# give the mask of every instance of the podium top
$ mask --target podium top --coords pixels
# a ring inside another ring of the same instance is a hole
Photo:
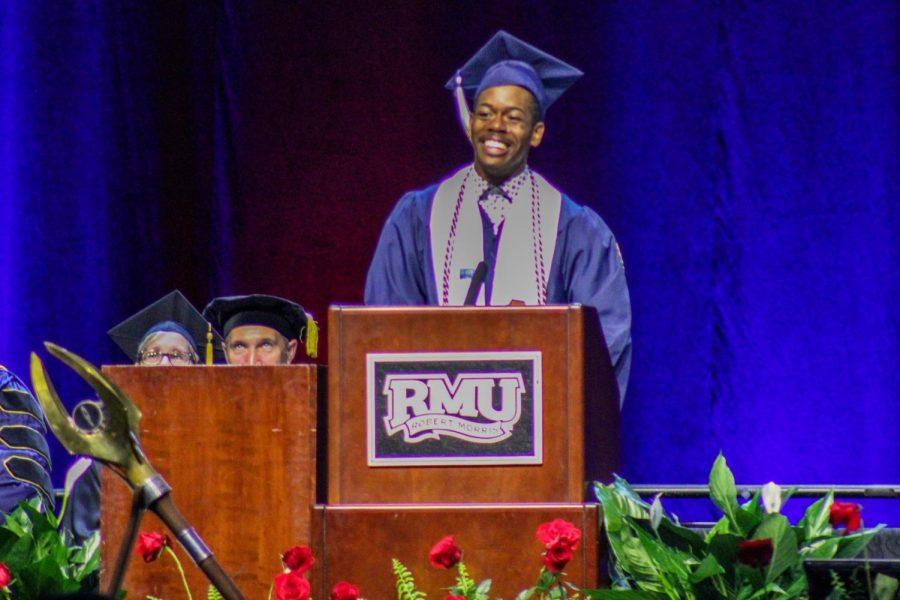
[[[398,502],[580,502],[585,496],[585,481],[605,478],[614,470],[618,454],[618,408],[617,387],[594,308],[578,305],[482,307],[388,306],[378,307],[332,306],[329,312],[328,495],[330,504],[370,504]]]
[[[375,314],[380,313],[395,314],[399,313],[418,314],[429,314],[451,312],[471,313],[484,312],[501,312],[514,314],[519,313],[558,313],[572,311],[594,310],[576,302],[572,304],[532,306],[528,305],[488,306],[423,306],[419,305],[383,306],[335,305],[330,306],[328,310],[351,314]]]

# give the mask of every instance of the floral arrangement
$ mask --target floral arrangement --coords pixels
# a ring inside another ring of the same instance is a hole
[[[51,595],[95,590],[99,580],[99,534],[95,533],[81,545],[74,544],[71,534],[60,526],[67,507],[72,487],[76,480],[90,467],[90,460],[76,462],[68,472],[60,512],[56,514],[49,510],[43,510],[41,499],[35,498],[23,501],[11,512],[5,516],[5,521],[0,527],[0,598],[14,598],[18,600],[35,600]]]
[[[543,565],[536,584],[520,592],[516,600],[578,599],[583,596],[589,599],[596,590],[581,590],[573,584],[565,580],[564,568],[573,557],[581,542],[582,531],[571,523],[560,518],[540,525],[536,532],[536,537],[543,546],[542,559]],[[439,569],[456,569],[455,582],[448,589],[444,600],[488,600],[492,581],[488,578],[478,583],[472,579],[462,559],[463,552],[453,536],[448,535],[439,540],[429,551],[428,560],[432,567]],[[423,600],[427,595],[416,588],[413,575],[407,567],[394,557],[392,564],[396,585],[398,600]]]
[[[541,524],[534,535],[542,547],[540,572],[536,583],[518,593],[517,600],[586,600],[622,597],[683,600],[730,599],[738,600],[803,599],[810,597],[802,563],[806,559],[850,558],[862,553],[869,541],[883,526],[864,530],[859,504],[835,501],[832,492],[812,504],[795,526],[780,511],[792,493],[770,482],[745,503],[739,504],[733,474],[720,454],[711,468],[709,483],[711,500],[724,515],[705,535],[681,526],[676,516],[664,512],[659,496],[648,504],[625,481],[617,476],[610,485],[595,483],[595,491],[603,509],[603,522],[611,553],[613,589],[582,589],[566,579],[564,570],[582,543],[582,530],[561,518]],[[463,560],[463,550],[451,534],[439,539],[428,552],[428,561],[434,569],[456,570],[455,577],[443,600],[490,600],[491,580],[474,581]],[[311,589],[306,576],[316,561],[309,547],[295,546],[281,554],[283,571],[274,577],[269,600],[310,600]],[[413,573],[396,558],[391,560],[398,600],[424,600],[427,594],[417,588]],[[137,549],[146,562],[154,560],[168,547],[169,539],[161,534],[141,534]],[[330,600],[360,600],[360,590],[355,584],[340,581],[331,588]],[[856,591],[846,592],[837,581],[833,598],[883,597],[875,594],[859,596]],[[881,581],[880,589],[897,590],[896,581]],[[220,598],[212,587],[206,595],[212,600]]]
[[[306,546],[295,546],[282,553],[281,558],[283,568],[282,572],[275,576],[268,594],[269,600],[274,596],[275,600],[311,600],[311,586],[306,576],[316,561],[310,548]],[[146,562],[153,562],[165,551],[175,563],[180,574],[188,600],[192,600],[192,595],[179,559],[172,549],[170,539],[167,535],[156,532],[140,532],[135,550]],[[360,590],[358,586],[346,581],[339,581],[331,589],[330,600],[360,600]],[[209,586],[207,593],[208,600],[221,600],[222,596],[213,586]],[[147,600],[160,600],[151,596],[147,596]]]
[[[767,484],[746,503],[738,504],[734,476],[720,454],[713,464],[709,479],[710,499],[723,513],[722,518],[704,535],[679,525],[678,518],[665,514],[658,496],[650,505],[643,501],[623,479],[617,478],[609,485],[595,484],[595,491],[602,505],[604,525],[614,562],[614,588],[603,595],[681,599],[725,598],[745,599],[808,598],[808,587],[802,565],[804,559],[850,558],[860,554],[881,526],[863,531],[859,504],[836,502],[832,492],[811,505],[797,525],[791,525],[779,511],[791,494],[773,483]]]

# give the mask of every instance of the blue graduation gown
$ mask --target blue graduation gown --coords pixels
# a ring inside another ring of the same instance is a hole
[[[45,506],[53,507],[55,498],[50,476],[51,467],[49,450],[45,437],[44,417],[40,406],[24,384],[13,374],[0,367],[0,425],[3,429],[0,435],[4,440],[0,444],[0,513],[10,512],[21,501],[39,494],[45,499]]]
[[[597,310],[619,387],[620,402],[624,400],[631,363],[631,313],[629,296],[623,265],[611,230],[592,209],[578,204],[563,193],[555,249],[548,282],[548,304],[578,303],[593,307]],[[365,300],[366,305],[439,305],[433,269],[429,226],[432,203],[439,184],[424,189],[407,193],[399,201],[384,226],[366,279]],[[491,240],[492,228],[485,225],[485,252],[489,280],[493,272],[491,258],[495,258],[496,239]]]

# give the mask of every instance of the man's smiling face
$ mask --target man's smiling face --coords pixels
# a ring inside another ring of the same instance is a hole
[[[476,99],[476,103],[469,122],[472,143],[474,148],[474,162],[476,171],[491,183],[498,184],[516,175],[524,169],[530,148],[540,145],[544,131],[544,123],[540,121],[535,99],[529,91],[518,86],[507,85],[487,88]]]

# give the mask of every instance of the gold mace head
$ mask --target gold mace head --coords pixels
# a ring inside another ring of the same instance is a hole
[[[99,425],[90,431],[82,430],[64,407],[40,358],[36,353],[32,353],[30,366],[32,383],[35,394],[43,409],[51,430],[70,453],[91,457],[109,466],[133,486],[139,486],[156,473],[145,457],[137,435],[141,413],[122,390],[107,378],[91,363],[70,351],[46,341],[45,346],[50,353],[77,373],[97,393],[103,417]]]

